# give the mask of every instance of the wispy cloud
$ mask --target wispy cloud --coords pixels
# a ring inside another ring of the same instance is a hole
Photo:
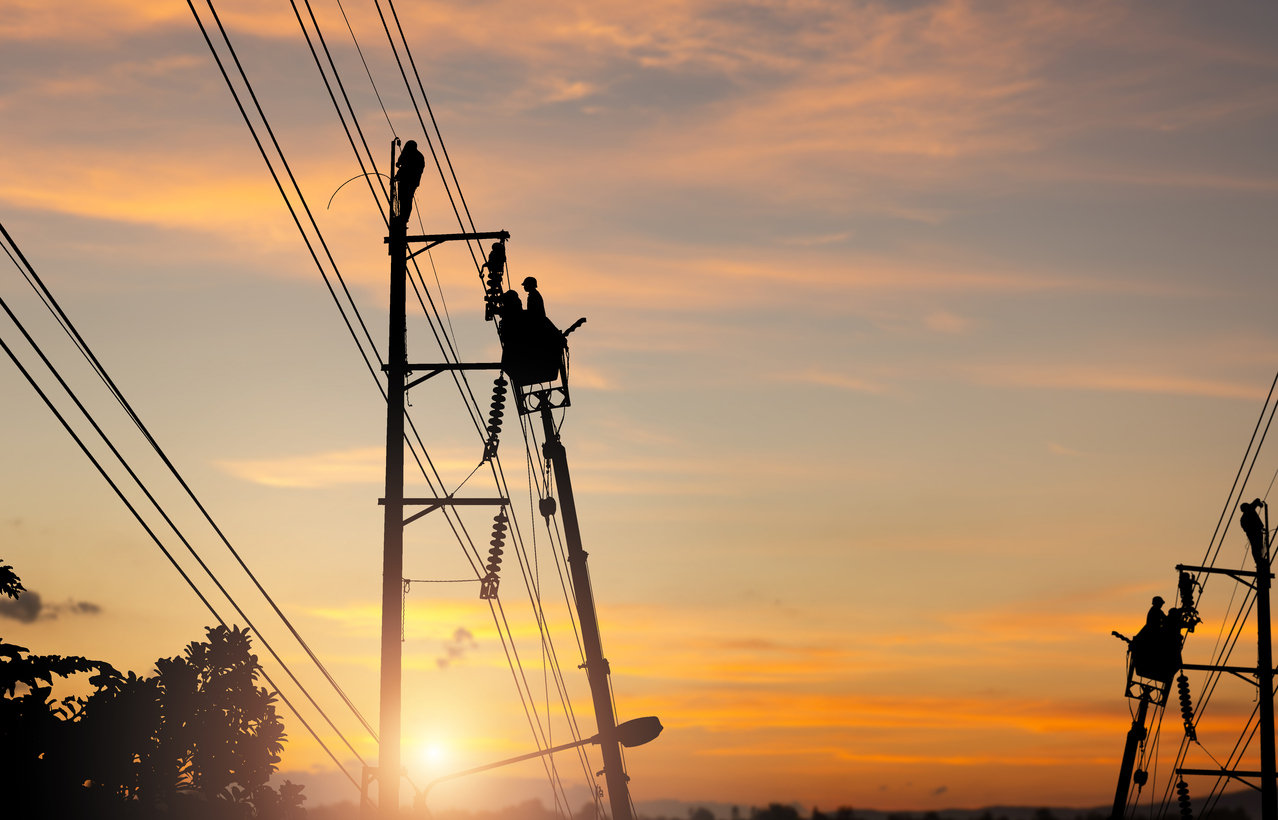
[[[32,623],[38,620],[53,620],[64,614],[83,615],[95,615],[101,613],[101,607],[94,603],[69,599],[64,602],[46,603],[40,594],[33,590],[26,590],[16,600],[0,596],[0,618],[6,618],[25,623]]]
[[[1045,445],[1047,451],[1055,455],[1070,457],[1077,457],[1085,455],[1081,452],[1053,442],[1046,442]]]
[[[1052,389],[1163,394],[1251,400],[1265,398],[1265,389],[1255,385],[1173,374],[1144,372],[1093,365],[1029,364],[1010,363],[968,366],[963,369],[975,382],[987,385]]]
[[[385,453],[380,447],[366,447],[318,454],[269,459],[225,460],[216,462],[218,466],[237,478],[268,486],[286,488],[321,488],[356,483],[377,483],[385,479]]]
[[[827,386],[875,395],[880,395],[890,392],[888,386],[872,380],[845,374],[835,373],[817,368],[811,368],[795,373],[779,374],[776,378],[781,381],[805,383]]]
[[[363,447],[313,454],[264,459],[220,460],[214,463],[226,472],[240,479],[267,486],[283,488],[323,488],[349,484],[379,484],[385,479],[385,454],[381,447]],[[432,453],[435,466],[443,471],[468,471],[475,466],[479,456],[477,451],[474,462],[463,457],[439,453]]]
[[[938,333],[961,334],[968,330],[972,324],[970,320],[944,310],[938,310],[927,315],[924,320],[925,325],[930,329]]]

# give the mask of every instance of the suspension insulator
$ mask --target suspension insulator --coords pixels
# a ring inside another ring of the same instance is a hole
[[[499,437],[503,421],[505,403],[508,383],[500,374],[494,382],[493,397],[490,406],[490,416],[487,428],[488,436],[483,456],[484,460],[490,460],[496,455],[499,443]]]
[[[485,301],[485,321],[491,321],[494,317],[500,304],[503,293],[502,288],[502,278],[500,272],[496,273],[489,273],[486,284]]]
[[[1176,784],[1176,788],[1181,815],[1184,820],[1192,820],[1193,815],[1192,804],[1187,783],[1182,779]]]
[[[1189,682],[1187,676],[1181,674],[1177,680],[1181,710],[1186,736],[1193,741],[1197,741]]]
[[[496,598],[499,584],[499,573],[502,560],[503,550],[509,518],[508,520],[504,509],[495,516],[489,553],[489,559],[486,569],[487,573],[481,582],[481,599],[491,599]]]

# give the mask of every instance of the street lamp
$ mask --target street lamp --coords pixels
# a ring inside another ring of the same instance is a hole
[[[428,782],[420,793],[420,798],[423,802],[431,789],[439,783],[515,763],[590,744],[597,744],[601,742],[601,736],[597,734],[589,738],[465,770],[440,777]],[[657,717],[649,716],[630,720],[616,726],[615,739],[623,746],[629,748],[645,744],[655,739],[664,728]]]

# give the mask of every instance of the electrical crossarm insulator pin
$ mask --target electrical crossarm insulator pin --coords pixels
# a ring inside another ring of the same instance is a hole
[[[1196,731],[1193,720],[1194,716],[1188,677],[1181,673],[1177,680],[1181,710],[1186,737],[1197,743]]]
[[[487,573],[481,581],[481,591],[480,598],[486,600],[496,598],[499,584],[499,574],[508,521],[504,508],[494,518],[492,537],[490,544],[489,559],[486,569]]]
[[[1192,805],[1187,784],[1182,778],[1176,785],[1177,797],[1180,808],[1180,812],[1184,820],[1192,820],[1193,814],[1192,809]]]
[[[483,460],[487,461],[492,459],[497,453],[499,442],[499,437],[503,421],[508,382],[500,374],[494,382],[493,396],[491,404],[489,423],[487,427],[488,437],[484,448]]]
[[[540,513],[543,517],[548,518],[556,514],[557,510],[557,503],[554,497],[547,497],[539,499],[539,509]]]

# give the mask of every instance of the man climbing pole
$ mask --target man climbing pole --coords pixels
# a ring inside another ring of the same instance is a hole
[[[1240,526],[1248,537],[1254,557],[1259,564],[1267,555],[1264,523],[1257,512],[1258,508],[1265,507],[1265,502],[1257,498],[1253,502],[1240,504],[1241,513]]]
[[[398,210],[393,216],[400,218],[406,223],[410,213],[415,192],[419,185],[425,166],[425,159],[414,140],[410,140],[405,143],[396,165],[398,169],[393,178],[397,185],[396,190]]]

